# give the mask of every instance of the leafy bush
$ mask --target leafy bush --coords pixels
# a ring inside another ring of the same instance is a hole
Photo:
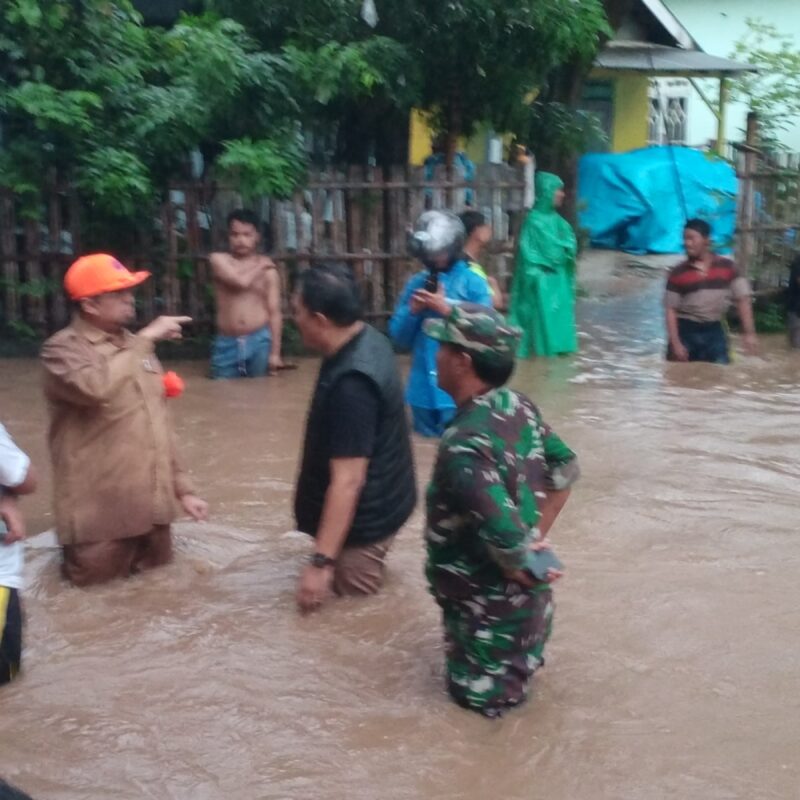
[[[297,140],[288,138],[280,142],[266,140],[254,141],[248,137],[243,139],[223,142],[224,151],[217,162],[222,175],[227,176],[237,184],[245,198],[254,198],[260,195],[265,195],[281,198],[288,198],[304,174],[305,170],[304,154]]]
[[[754,308],[754,322],[757,333],[778,333],[787,330],[787,325],[784,306],[780,302],[771,301],[762,305],[758,303]]]

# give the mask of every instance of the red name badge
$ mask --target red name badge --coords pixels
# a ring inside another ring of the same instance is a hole
[[[183,379],[174,371],[167,371],[162,377],[166,398],[174,398],[178,397],[183,393],[185,386]]]

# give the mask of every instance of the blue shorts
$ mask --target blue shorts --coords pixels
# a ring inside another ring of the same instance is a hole
[[[703,361],[724,364],[730,363],[728,342],[722,322],[698,322],[678,317],[678,333],[681,342],[687,350],[690,361]],[[675,360],[670,347],[667,356],[668,360]]]
[[[433,409],[411,406],[413,421],[413,430],[426,437],[441,437],[446,427],[455,415],[456,409],[454,408]]]
[[[211,356],[211,379],[223,379],[245,377],[262,377],[268,374],[268,365],[271,348],[271,332],[267,326],[240,337],[218,335],[214,338]]]

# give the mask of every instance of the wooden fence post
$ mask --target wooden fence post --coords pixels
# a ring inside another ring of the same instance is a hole
[[[6,324],[17,322],[21,320],[21,313],[19,287],[19,267],[17,259],[16,234],[16,219],[13,194],[4,190],[0,195],[0,253],[2,257],[2,261],[4,284],[4,314]]]
[[[24,224],[25,252],[25,277],[28,290],[24,305],[27,306],[26,313],[29,322],[40,335],[45,332],[45,321],[43,283],[43,275],[41,267],[42,256],[40,242],[39,223],[38,219],[26,219]]]
[[[747,117],[746,138],[744,146],[744,155],[740,157],[743,163],[743,168],[740,173],[740,200],[738,218],[738,232],[736,252],[736,262],[743,274],[747,275],[750,270],[750,260],[754,253],[754,220],[755,202],[754,179],[758,158],[758,122],[756,112],[750,112]]]
[[[200,260],[199,256],[202,251],[200,239],[200,229],[197,223],[197,197],[200,186],[194,183],[183,190],[184,202],[183,208],[186,214],[186,236],[183,257],[187,263],[191,264],[191,274],[186,276],[189,311],[189,315],[196,325],[202,325],[205,321],[205,308],[203,288],[200,279]]]
[[[178,302],[180,295],[180,290],[177,272],[177,232],[175,226],[175,217],[173,204],[168,191],[162,209],[163,231],[166,247],[166,258],[161,289],[164,302],[164,314],[173,315],[178,314]]]
[[[68,317],[63,288],[63,276],[65,269],[61,240],[63,227],[62,206],[63,198],[55,185],[51,190],[48,219],[48,250],[50,255],[48,277],[53,285],[52,310],[51,324],[47,328],[61,328],[66,322]]]

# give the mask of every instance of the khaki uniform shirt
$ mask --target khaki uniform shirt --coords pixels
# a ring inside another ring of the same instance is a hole
[[[41,355],[45,371],[44,387],[50,414],[49,444],[54,478],[56,531],[61,545],[112,540],[148,533],[155,525],[169,524],[176,517],[176,498],[193,492],[190,480],[178,465],[173,432],[167,412],[161,365],[155,355],[153,343],[126,331],[119,335],[107,334],[76,316],[72,323],[45,342]]]

